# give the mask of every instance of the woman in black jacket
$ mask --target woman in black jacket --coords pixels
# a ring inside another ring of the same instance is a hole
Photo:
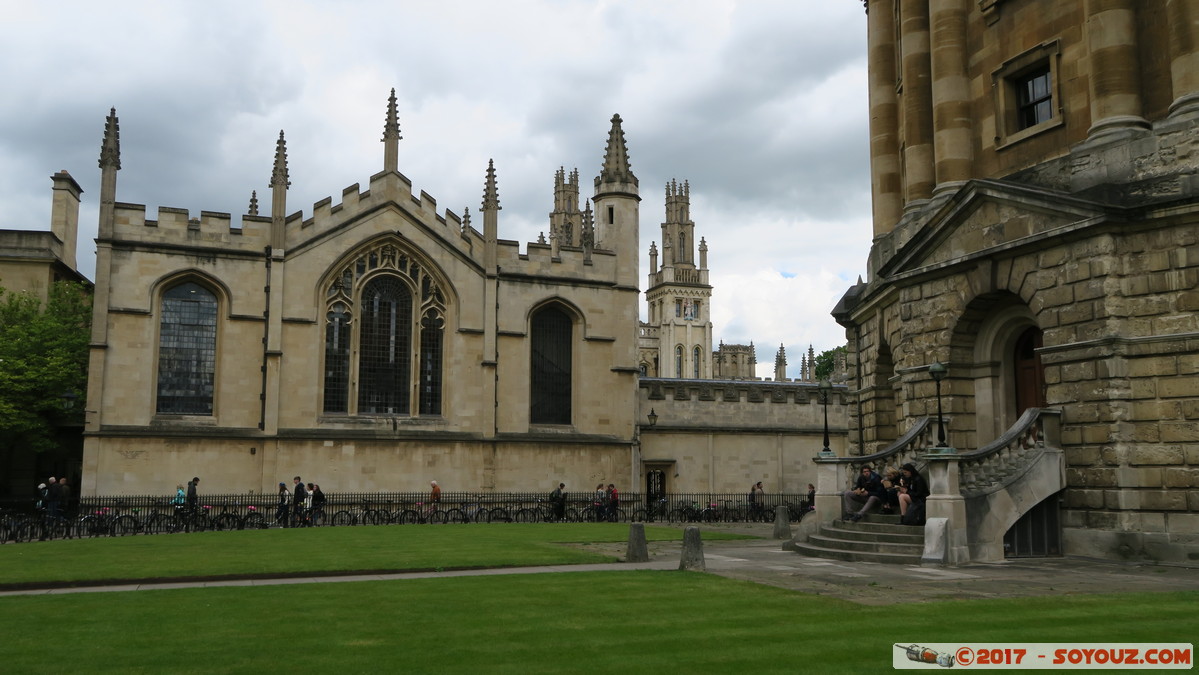
[[[923,502],[929,494],[929,489],[926,481],[918,472],[913,464],[907,463],[902,466],[903,483],[899,490],[898,500],[901,518],[905,515],[915,502],[919,502],[923,508]]]

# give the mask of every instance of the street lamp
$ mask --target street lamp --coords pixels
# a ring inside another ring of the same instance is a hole
[[[656,424],[658,417],[652,407],[651,410],[647,417],[648,417],[649,424],[651,427],[656,426]]]
[[[830,381],[826,379],[819,382],[818,390],[819,397],[823,406],[824,421],[823,436],[823,448],[819,454],[822,457],[830,457],[835,455],[830,448],[828,420],[828,405],[832,390],[832,385]]]
[[[942,448],[948,447],[946,441],[942,413],[941,390],[941,382],[945,377],[947,373],[947,367],[937,360],[929,366],[928,370],[935,383],[936,391],[938,414],[938,443],[936,447]]]

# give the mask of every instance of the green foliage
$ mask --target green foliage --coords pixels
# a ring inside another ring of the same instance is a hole
[[[27,293],[10,292],[0,288],[0,448],[41,452],[55,447],[57,427],[82,424],[85,399],[91,315],[91,296],[83,284],[57,281],[51,288],[44,308],[38,299]]]
[[[815,357],[816,364],[814,374],[817,381],[825,380],[830,378],[834,371],[837,356],[845,353],[847,347],[841,346],[834,349],[822,352]]]

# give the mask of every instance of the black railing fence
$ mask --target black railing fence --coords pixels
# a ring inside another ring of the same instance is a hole
[[[785,505],[792,521],[800,519],[811,508],[806,494],[778,493],[765,494],[759,504],[746,493],[674,493],[651,497],[638,493],[621,493],[616,503],[590,492],[567,492],[563,502],[554,503],[549,492],[474,493],[443,491],[437,505],[429,502],[429,492],[326,492],[324,504],[313,503],[311,508],[294,508],[288,495],[286,510],[280,510],[278,494],[201,494],[195,510],[173,503],[174,495],[130,495],[90,496],[62,503],[56,516],[36,507],[33,500],[0,502],[0,542],[40,540],[78,536],[111,536],[207,530],[260,529],[275,526],[285,527],[386,524],[497,522],[692,522],[774,522],[776,506]]]

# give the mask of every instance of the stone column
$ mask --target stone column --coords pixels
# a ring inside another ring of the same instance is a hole
[[[926,501],[926,519],[931,522],[935,519],[945,519],[945,546],[943,562],[947,564],[959,564],[969,561],[969,552],[965,500],[961,494],[959,476],[959,463],[960,457],[953,448],[931,448],[927,456],[930,494]]]
[[[1114,132],[1147,129],[1149,125],[1143,117],[1139,80],[1140,72],[1136,34],[1136,0],[1086,0],[1086,37],[1090,55],[1091,72],[1089,80],[1090,106],[1092,125],[1087,134],[1091,139]]]
[[[933,48],[931,62],[936,189],[937,193],[955,190],[972,177],[973,165],[973,137],[969,78],[967,70],[967,21],[970,0],[930,0],[930,17]]]
[[[905,174],[905,209],[919,208],[930,198],[935,184],[933,138],[929,18],[928,0],[900,0],[904,162]]]
[[[1199,8],[1193,0],[1167,0],[1171,78],[1174,100],[1170,107],[1170,116],[1199,113]]]
[[[902,215],[903,201],[902,173],[900,169],[899,136],[895,27],[895,0],[871,0],[868,7],[868,36],[870,128],[871,140],[870,149],[873,208],[873,233],[876,238],[891,231]]]

